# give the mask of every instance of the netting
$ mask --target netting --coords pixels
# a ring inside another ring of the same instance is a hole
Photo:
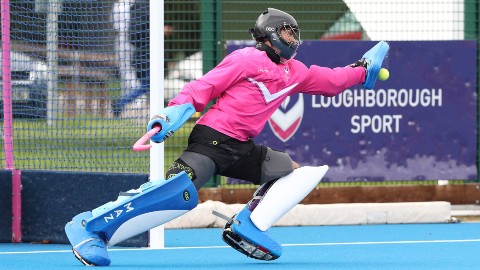
[[[15,167],[21,169],[90,171],[123,172],[146,172],[148,165],[147,153],[133,153],[130,149],[133,140],[142,133],[149,116],[147,103],[148,85],[148,7],[145,1],[10,1],[11,16],[11,60]]]
[[[11,64],[13,112],[13,155],[16,169],[87,171],[122,172],[148,172],[148,153],[136,153],[131,150],[131,145],[144,131],[149,115],[149,0],[10,0],[10,36],[9,53]],[[308,1],[270,1],[266,3],[255,1],[164,1],[165,24],[164,28],[165,48],[164,71],[165,89],[152,89],[152,91],[165,91],[166,102],[173,97],[186,82],[196,79],[216,65],[224,57],[226,40],[250,40],[249,31],[261,11],[268,7],[276,7],[292,13],[302,27],[302,40],[333,39],[386,40],[459,40],[478,37],[478,1],[443,0],[405,1],[350,0]],[[165,143],[165,166],[169,165],[181,152],[185,146],[194,119]],[[6,152],[2,143],[1,158],[6,161]],[[2,17],[3,26],[6,18]]]

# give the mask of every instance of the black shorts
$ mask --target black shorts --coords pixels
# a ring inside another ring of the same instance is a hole
[[[188,145],[185,151],[195,152],[207,156],[215,162],[217,170],[217,174],[228,177],[245,180],[258,185],[262,179],[262,164],[265,158],[268,148],[262,145],[255,144],[252,140],[246,141],[241,141],[219,132],[207,126],[201,125],[195,125],[188,139]]]

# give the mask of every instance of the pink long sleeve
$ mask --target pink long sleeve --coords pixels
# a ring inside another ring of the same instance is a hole
[[[284,64],[275,64],[268,57],[265,52],[250,47],[235,51],[229,55],[216,67],[201,78],[193,82],[186,84],[180,94],[171,101],[168,105],[176,105],[191,102],[198,111],[202,111],[211,100],[217,98],[216,103],[198,120],[198,124],[209,126],[218,131],[243,141],[256,137],[260,133],[268,119],[288,96],[297,93],[302,93],[333,96],[354,85],[362,83],[365,77],[365,72],[364,68],[341,67],[332,69],[314,65],[308,68],[302,63],[294,59]]]

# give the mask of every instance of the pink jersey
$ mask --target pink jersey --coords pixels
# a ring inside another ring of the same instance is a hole
[[[191,102],[197,111],[202,111],[211,100],[217,98],[216,102],[196,123],[208,126],[220,132],[242,141],[254,138],[259,134],[270,117],[288,96],[297,93],[303,93],[329,96],[333,96],[354,85],[364,83],[365,73],[365,68],[338,67],[333,69],[313,65],[308,68],[298,60],[293,59],[284,64],[276,64],[272,62],[265,52],[252,47],[235,50],[230,54],[217,66],[198,80],[188,83],[176,97],[170,101],[169,105],[178,105]]]

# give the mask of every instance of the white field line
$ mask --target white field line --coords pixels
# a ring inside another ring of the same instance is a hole
[[[480,239],[462,239],[458,240],[430,240],[396,241],[372,242],[350,242],[328,243],[315,243],[293,244],[284,244],[281,246],[287,247],[310,246],[331,246],[354,245],[385,245],[408,244],[414,244],[437,243],[461,243],[476,242],[480,242]],[[201,246],[197,247],[166,247],[161,249],[141,248],[115,248],[109,249],[109,252],[134,251],[162,250],[173,250],[196,249],[210,249],[231,248],[228,246]],[[36,251],[29,251],[7,252],[0,252],[0,255],[30,254],[60,253],[66,253],[73,252],[70,250],[40,250]]]

